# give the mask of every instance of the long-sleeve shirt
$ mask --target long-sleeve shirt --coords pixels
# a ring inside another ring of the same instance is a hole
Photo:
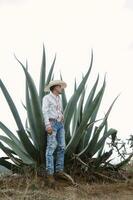
[[[57,121],[61,121],[61,120],[63,116],[62,100],[61,99],[59,95],[58,96],[54,95],[51,91],[50,94],[49,94],[45,96],[44,96],[42,104],[42,111],[43,113],[45,126],[48,127],[50,126],[50,122],[49,120],[50,118],[55,119],[59,120]]]

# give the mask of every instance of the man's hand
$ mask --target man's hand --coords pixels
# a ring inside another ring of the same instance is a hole
[[[61,122],[64,122],[64,116],[61,117]]]
[[[52,127],[47,127],[46,130],[48,134],[52,134],[52,130],[53,131]]]

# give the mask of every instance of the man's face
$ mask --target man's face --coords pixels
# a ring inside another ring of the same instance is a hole
[[[60,85],[57,85],[54,89],[56,90],[58,94],[61,94],[62,93],[62,89]]]

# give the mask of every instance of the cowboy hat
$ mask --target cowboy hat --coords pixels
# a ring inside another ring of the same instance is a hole
[[[67,85],[64,81],[60,80],[52,80],[54,81],[50,81],[49,83],[44,89],[45,92],[49,92],[51,87],[55,85],[60,85],[62,89],[66,88]]]

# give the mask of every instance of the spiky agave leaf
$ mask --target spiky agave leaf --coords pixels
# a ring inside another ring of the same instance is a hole
[[[42,106],[42,101],[43,97],[45,84],[46,74],[46,61],[45,48],[43,43],[43,52],[42,61],[40,75],[39,91],[39,98]]]
[[[49,71],[46,82],[46,85],[48,85],[52,78],[53,74],[53,72],[55,64],[56,58],[56,53],[52,64]]]
[[[44,135],[45,133],[44,126],[44,122],[43,115],[41,107],[41,102],[40,104],[39,98],[36,87],[33,80],[31,76],[22,63],[18,60],[16,56],[15,57],[18,62],[19,62],[23,69],[25,74],[28,85],[29,90],[31,99],[31,103],[33,115],[34,118],[35,125],[38,135],[36,134],[37,137],[36,137],[39,149],[40,157],[42,163],[42,160],[44,160],[44,142],[45,144],[44,137],[45,139]]]
[[[109,108],[105,116],[103,121],[97,129],[96,129],[94,134],[91,140],[84,149],[79,155],[82,156],[80,155],[87,153],[85,154],[89,154],[90,157],[94,155],[94,151],[96,154],[96,147],[99,137],[100,134],[105,125],[111,110],[114,104],[118,97],[119,96],[117,96]],[[109,137],[108,136],[108,134],[106,134],[102,137],[105,138]],[[100,148],[98,150],[102,147],[100,145]],[[109,135],[111,135],[110,133]]]
[[[22,143],[10,130],[1,122],[0,123],[0,127],[8,137],[14,141],[17,146],[19,146],[19,147],[22,151],[26,153],[26,151]]]
[[[61,95],[62,97],[62,102],[63,106],[62,104],[63,108],[63,112],[64,111],[67,105],[67,99],[66,94],[64,88]],[[60,74],[60,79],[63,80],[61,73]]]
[[[72,123],[72,134],[73,134],[75,129],[77,125],[77,120],[78,122],[77,117],[78,119],[77,110],[77,104],[76,106],[73,114]],[[74,94],[76,92],[77,86],[76,79],[75,77],[74,88]],[[70,141],[71,135],[68,139],[68,142],[67,143]]]
[[[18,166],[21,165],[21,161],[19,160],[11,153],[10,149],[9,149],[5,146],[4,145],[0,140],[0,147],[5,154],[11,159],[13,163],[16,163],[14,164]]]
[[[104,147],[104,143],[103,146],[99,149],[98,153],[98,157],[101,157],[105,146]],[[103,136],[104,135],[107,133],[108,129],[108,121],[106,121],[105,124]],[[106,140],[105,139],[105,141],[106,141]]]
[[[79,127],[82,121],[83,115],[83,106],[85,95],[85,91],[86,91],[84,87],[84,90],[83,90],[80,98],[78,103],[76,111],[78,112],[75,112],[75,127],[72,134],[73,135]],[[80,141],[77,149],[80,149],[83,144],[82,141],[82,137]]]
[[[39,159],[38,158],[38,155],[36,150],[32,143],[29,139],[25,131],[20,118],[19,114],[15,105],[10,95],[2,81],[1,79],[0,81],[0,86],[5,97],[12,113],[16,123],[18,127],[18,131],[17,132],[20,139],[27,153],[35,160]]]
[[[6,158],[1,157],[0,160],[0,165],[1,165],[14,172],[14,173],[18,173],[20,171],[20,167],[17,166],[7,161]]]
[[[108,137],[117,133],[117,130],[110,128],[112,129],[109,129],[106,133],[105,131],[103,135],[98,142],[96,144],[94,150],[92,150],[92,155],[91,153],[92,156],[96,154],[94,153],[96,153],[103,147],[104,147],[105,142]]]
[[[109,163],[112,159],[107,163],[108,158],[109,159],[113,152],[111,148],[109,151],[104,153],[100,156],[98,156],[94,164],[95,165],[95,169],[99,168],[99,166],[103,163],[105,163],[105,165],[108,164],[109,164]]]
[[[91,136],[93,127],[94,125],[94,123],[93,123],[96,119],[97,114],[100,106],[101,100],[99,100],[99,102],[96,107],[90,118],[90,122],[92,125],[88,127],[87,131],[86,132],[82,138],[83,142],[82,140],[83,145],[82,148],[84,148],[87,144]],[[97,79],[93,87],[92,88],[90,93],[88,97],[84,108],[84,112],[86,112],[91,103],[92,99],[93,100],[97,87],[99,79],[99,75],[98,74]],[[103,96],[106,84],[105,80],[104,78],[104,82],[103,85],[101,89],[102,93],[101,94],[101,98],[99,99],[102,99],[102,95]]]
[[[88,78],[91,71],[93,60],[93,53],[92,51],[91,57],[91,61],[89,69],[86,74],[85,76],[79,85],[77,89],[73,95],[70,99],[66,107],[64,114],[65,118],[64,116],[64,124],[66,132],[66,135],[70,133],[68,132],[70,124],[70,123],[75,109],[78,101],[83,89],[84,89],[86,83]]]
[[[97,105],[102,94],[102,89],[95,98],[91,103],[91,104],[88,108],[88,110],[84,113],[82,121],[78,129],[73,135],[69,143],[66,148],[66,152],[67,156],[70,156],[71,152],[75,152],[76,149],[78,144],[79,144],[79,142],[81,138],[81,137],[85,136],[83,135],[84,131],[85,127],[86,129],[86,124],[87,124],[89,119],[94,111]]]
[[[0,135],[0,140],[6,143],[19,157],[23,162],[25,164],[31,165],[35,165],[34,159],[33,161],[32,159],[29,155],[22,151],[20,147],[17,145],[16,144],[14,141],[4,136]]]
[[[38,131],[36,125],[36,117],[35,119],[34,114],[32,108],[32,104],[30,96],[29,91],[27,80],[26,78],[26,106],[27,114],[29,125],[31,127],[29,127],[31,131],[30,132],[30,137],[32,138],[34,145],[39,152],[38,134]]]

